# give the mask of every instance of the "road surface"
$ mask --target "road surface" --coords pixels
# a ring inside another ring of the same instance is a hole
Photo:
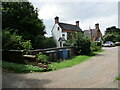
[[[118,47],[114,47],[110,48],[105,48],[104,47],[105,51],[99,54],[98,55],[91,58],[87,61],[69,68],[67,68],[55,71],[42,73],[35,73],[21,74],[9,73],[3,72],[3,88],[118,88],[118,85],[116,80],[115,79],[115,78],[118,74]]]

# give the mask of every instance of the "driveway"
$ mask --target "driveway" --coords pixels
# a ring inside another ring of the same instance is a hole
[[[116,83],[115,78],[118,74],[118,47],[113,47],[111,48],[102,48],[106,50],[105,51],[96,56],[91,58],[91,59],[78,65],[76,65],[72,67],[55,71],[42,73],[35,73],[21,74],[9,73],[3,72],[3,88],[117,88],[118,86],[117,81]]]

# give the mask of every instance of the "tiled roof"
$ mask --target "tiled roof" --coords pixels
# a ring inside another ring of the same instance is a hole
[[[75,25],[63,23],[58,23],[59,25],[62,29],[63,30],[64,30],[77,31],[82,32],[82,29],[79,27]]]

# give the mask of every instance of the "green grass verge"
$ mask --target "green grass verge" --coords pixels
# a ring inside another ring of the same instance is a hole
[[[55,63],[49,64],[49,68],[52,70],[57,70],[70,67],[74,65],[76,65],[88,60],[90,58],[100,53],[101,52],[105,51],[103,50],[99,50],[99,51],[91,53],[91,54],[87,56],[88,55],[80,55],[75,57],[71,59],[65,60],[58,63]]]
[[[23,73],[36,72],[40,72],[44,71],[44,69],[36,66],[29,65],[19,64],[5,61],[2,61],[2,68],[8,70],[10,70],[17,73]]]
[[[114,78],[117,80],[120,80],[120,77],[119,76]]]

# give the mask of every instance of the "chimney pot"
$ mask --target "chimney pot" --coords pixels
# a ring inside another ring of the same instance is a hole
[[[55,19],[55,24],[58,23],[59,23],[59,17],[57,16],[53,19]]]
[[[99,23],[95,24],[95,28],[98,29],[99,29],[99,24],[97,24]]]
[[[79,26],[79,21],[76,21],[76,26],[80,27]]]

